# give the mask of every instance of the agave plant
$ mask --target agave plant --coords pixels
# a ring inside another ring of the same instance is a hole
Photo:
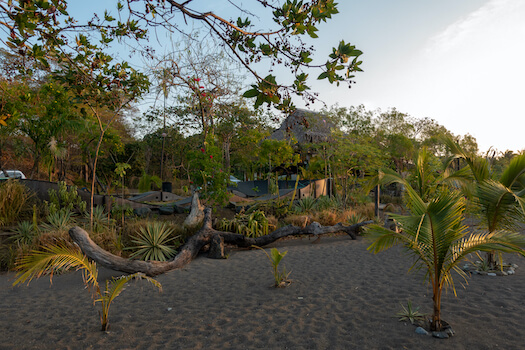
[[[171,237],[174,231],[173,228],[169,227],[167,223],[154,221],[155,222],[148,222],[145,227],[140,227],[138,235],[132,238],[132,241],[136,246],[128,248],[137,250],[131,254],[130,258],[137,258],[144,260],[166,261],[176,254],[176,250],[168,244],[181,236]]]
[[[38,229],[35,229],[33,222],[27,221],[21,221],[18,225],[14,232],[15,234],[9,238],[18,245],[31,245],[35,237],[38,236]]]
[[[314,210],[315,210],[316,204],[316,200],[312,197],[306,197],[301,199],[300,199],[295,207],[296,214],[297,213],[309,213]]]
[[[82,270],[85,284],[93,289],[93,297],[95,302],[101,302],[100,320],[101,322],[101,331],[107,331],[109,328],[109,310],[112,303],[115,299],[121,293],[128,282],[134,279],[144,279],[146,280],[162,291],[162,287],[160,283],[154,279],[147,276],[142,273],[137,273],[112,279],[105,282],[105,289],[102,290],[98,281],[98,269],[95,262],[90,261],[77,247],[70,244],[65,241],[59,241],[57,244],[46,246],[41,250],[34,250],[31,253],[20,258],[17,264],[18,273],[18,277],[13,286],[27,281],[28,285],[32,279],[41,277],[43,275],[50,275],[50,280],[56,270],[71,269]]]
[[[513,232],[499,231],[467,234],[466,226],[462,224],[463,213],[465,209],[465,201],[463,196],[457,191],[442,189],[439,193],[425,201],[408,183],[400,177],[396,180],[405,186],[405,202],[410,215],[391,215],[401,229],[397,231],[393,231],[378,225],[371,225],[366,230],[366,236],[373,242],[367,249],[375,253],[380,252],[400,243],[416,258],[414,266],[420,269],[426,270],[426,277],[432,286],[433,294],[433,312],[431,322],[431,330],[442,330],[441,313],[441,297],[443,289],[450,287],[455,291],[451,270],[466,278],[466,274],[458,266],[468,255],[477,251],[487,251],[498,250],[503,252],[518,253],[525,256],[525,236]]]
[[[113,224],[114,220],[109,218],[107,213],[105,213],[104,208],[103,206],[98,206],[93,208],[93,231],[95,232],[99,232],[110,225]],[[89,220],[91,215],[90,212],[85,212],[84,217]]]
[[[68,231],[70,227],[74,224],[73,212],[67,208],[63,208],[50,214],[46,216],[47,222],[41,225],[42,230],[48,232],[54,232],[59,234],[59,235],[64,233]]]

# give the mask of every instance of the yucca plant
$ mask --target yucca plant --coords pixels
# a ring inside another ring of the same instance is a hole
[[[104,290],[101,289],[98,280],[98,269],[95,262],[90,261],[77,247],[64,241],[59,241],[57,244],[46,246],[41,250],[35,250],[28,254],[21,257],[17,263],[18,277],[13,286],[27,281],[28,285],[32,279],[41,277],[43,275],[50,275],[51,280],[54,272],[58,270],[67,270],[71,269],[82,270],[85,284],[92,288],[94,302],[101,302],[100,318],[101,324],[101,331],[107,331],[109,328],[109,310],[112,303],[115,299],[121,293],[128,282],[134,279],[144,279],[146,280],[162,291],[162,286],[158,281],[141,273],[137,273],[112,279],[111,281],[106,280]]]
[[[166,261],[176,255],[176,250],[168,244],[181,236],[171,237],[174,231],[167,223],[155,221],[153,222],[148,222],[145,227],[140,227],[138,235],[132,238],[132,242],[136,245],[132,247],[127,248],[129,249],[137,250],[131,254],[130,258],[137,258],[144,260]]]
[[[441,297],[443,289],[450,287],[455,291],[451,270],[466,278],[466,274],[458,266],[468,255],[477,251],[487,251],[498,250],[503,252],[518,253],[525,256],[525,236],[514,233],[503,231],[467,234],[466,226],[462,224],[463,213],[465,209],[465,201],[463,196],[457,191],[443,189],[437,194],[426,201],[405,181],[399,177],[397,181],[405,186],[405,201],[409,214],[405,216],[401,215],[390,214],[399,226],[400,231],[393,231],[378,225],[372,225],[366,228],[366,237],[373,241],[368,250],[377,253],[401,243],[415,258],[415,267],[426,271],[426,277],[432,286],[433,294],[433,312],[431,320],[431,330],[436,331],[442,330],[441,313]]]

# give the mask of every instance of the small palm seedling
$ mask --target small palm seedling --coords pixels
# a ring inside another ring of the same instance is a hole
[[[267,256],[272,266],[272,271],[274,278],[274,287],[285,287],[291,283],[291,281],[289,278],[290,272],[287,273],[285,267],[283,267],[282,271],[279,271],[278,266],[281,261],[287,253],[287,251],[280,253],[276,248],[272,248],[269,255],[263,248],[253,245],[252,247],[262,250]]]
[[[136,249],[136,251],[130,255],[131,258],[137,258],[144,260],[167,261],[176,254],[176,250],[167,244],[180,237],[180,236],[171,237],[174,231],[173,228],[169,227],[165,222],[148,222],[145,227],[140,227],[138,235],[132,238],[132,242],[137,245],[128,249]]]
[[[399,320],[400,321],[410,321],[412,325],[413,324],[418,320],[423,320],[425,316],[425,315],[419,312],[419,307],[413,308],[412,304],[410,300],[407,302],[407,306],[405,309],[405,306],[401,305],[402,307],[402,311],[398,312],[396,316]]]
[[[146,280],[162,291],[162,287],[160,283],[154,279],[147,276],[142,273],[137,273],[112,279],[111,281],[106,281],[105,286],[105,290],[101,290],[98,280],[98,269],[95,262],[91,262],[77,247],[67,243],[66,241],[57,241],[59,243],[43,247],[43,250],[39,251],[34,250],[31,253],[20,258],[17,264],[18,274],[18,279],[12,284],[15,285],[26,282],[28,283],[34,278],[38,278],[44,275],[49,275],[52,280],[53,273],[58,270],[71,269],[82,270],[85,284],[92,288],[94,303],[101,302],[102,307],[100,312],[101,330],[106,332],[109,328],[109,309],[111,304],[115,299],[121,293],[128,282],[134,279],[144,279]]]

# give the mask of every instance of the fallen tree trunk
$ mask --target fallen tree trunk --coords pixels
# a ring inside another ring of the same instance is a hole
[[[149,276],[155,276],[176,269],[182,268],[193,260],[204,246],[210,243],[215,236],[219,236],[223,238],[214,240],[241,247],[249,247],[253,245],[264,246],[284,237],[302,235],[311,235],[318,236],[329,233],[346,232],[352,239],[356,239],[356,235],[361,227],[372,222],[365,222],[349,226],[345,226],[340,223],[333,226],[323,226],[315,222],[303,228],[290,225],[276,230],[267,235],[255,238],[251,238],[238,234],[228,232],[218,231],[212,228],[211,209],[207,208],[204,212],[204,219],[202,228],[187,241],[173,260],[165,262],[153,261],[131,260],[114,255],[103,249],[93,242],[86,231],[79,227],[74,227],[69,230],[70,236],[88,258],[94,260],[97,264],[115,270],[127,273],[142,272]]]

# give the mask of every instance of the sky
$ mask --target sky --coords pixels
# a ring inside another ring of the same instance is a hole
[[[363,72],[356,75],[356,82],[350,90],[344,86],[336,87],[325,81],[311,81],[312,90],[320,93],[319,97],[329,106],[337,104],[343,107],[363,105],[372,110],[394,108],[415,118],[432,118],[456,135],[470,134],[475,137],[482,153],[492,147],[499,151],[511,150],[518,151],[525,149],[525,138],[521,135],[525,129],[525,29],[525,0],[339,0],[339,13],[326,23],[319,26],[319,39],[312,41],[317,51],[316,56],[323,60],[341,38],[362,50]],[[192,0],[193,7],[213,11],[226,18],[235,18],[241,13],[227,0]],[[255,0],[237,0],[236,4],[250,9]],[[104,1],[94,0],[85,10],[89,11],[98,1],[103,8],[109,6]],[[314,104],[310,109],[321,109],[323,104]],[[303,106],[300,100],[294,100],[297,107]],[[264,77],[267,72],[259,71]]]
[[[510,150],[517,151],[525,149],[525,139],[522,134],[525,129],[525,89],[523,85],[525,79],[525,1],[509,0],[447,0],[435,1],[413,0],[369,0],[365,1],[340,1],[339,9],[340,13],[331,24],[323,28],[330,36],[341,35],[364,52],[362,56],[364,72],[357,75],[357,83],[350,89],[318,84],[313,86],[321,92],[320,97],[329,105],[337,103],[341,106],[347,106],[363,104],[369,109],[394,107],[399,111],[417,118],[431,118],[457,135],[470,134],[476,138],[481,153],[492,147],[500,151]]]

